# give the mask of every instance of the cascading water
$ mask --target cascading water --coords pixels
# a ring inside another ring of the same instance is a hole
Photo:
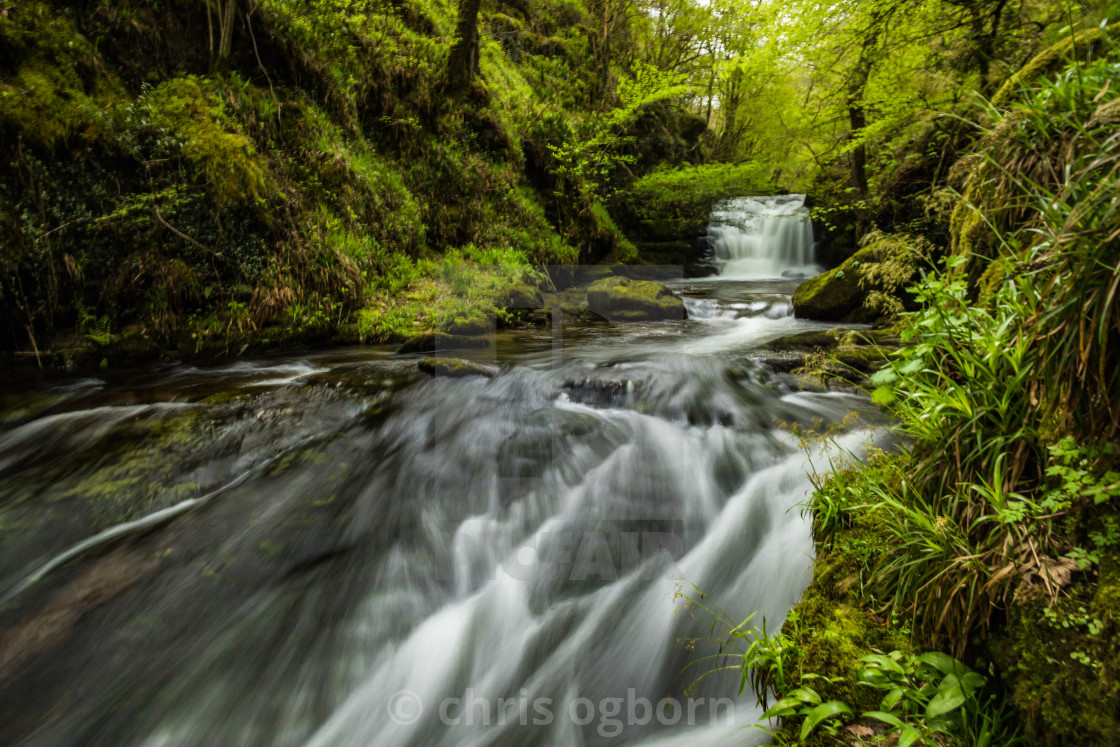
[[[735,306],[769,305],[777,292],[770,282],[756,295],[715,282],[709,316],[686,322],[528,333],[497,338],[493,377],[433,378],[417,374],[415,359],[373,349],[206,369],[178,367],[126,382],[85,381],[40,392],[27,412],[0,414],[0,693],[0,743],[48,746],[309,745],[313,747],[673,745],[749,745],[764,740],[753,695],[737,696],[738,676],[710,676],[685,695],[714,648],[703,611],[682,612],[674,592],[699,587],[738,621],[752,613],[774,630],[809,581],[813,551],[809,521],[796,507],[810,488],[807,469],[828,459],[805,452],[786,425],[836,421],[867,403],[855,395],[807,391],[752,364],[751,344],[802,323],[791,318],[735,317]],[[858,429],[839,436],[840,447],[856,451],[879,431]]]
[[[805,206],[805,195],[782,195],[770,197],[745,197],[723,202],[713,210],[708,231],[708,239],[722,277],[734,279],[760,279],[807,276],[820,272],[814,264],[813,235],[809,211]]]

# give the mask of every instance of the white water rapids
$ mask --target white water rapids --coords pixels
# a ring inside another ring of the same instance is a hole
[[[420,376],[414,358],[368,348],[207,368],[178,367],[79,387],[45,389],[42,409],[0,421],[0,598],[0,634],[27,653],[0,658],[0,742],[19,745],[404,747],[758,744],[765,741],[753,695],[737,696],[738,672],[693,681],[721,660],[697,663],[713,651],[710,615],[686,605],[676,592],[700,590],[738,622],[750,614],[774,631],[809,581],[813,559],[809,520],[798,507],[810,489],[809,472],[828,465],[823,446],[802,447],[790,425],[840,421],[854,409],[872,418],[840,435],[837,447],[855,454],[881,437],[864,397],[803,390],[790,378],[768,373],[753,360],[759,342],[809,327],[788,315],[791,282],[729,282],[725,279],[677,283],[691,311],[689,321],[501,333],[482,355],[499,373],[458,379]],[[159,514],[197,496],[207,498],[183,514]]]

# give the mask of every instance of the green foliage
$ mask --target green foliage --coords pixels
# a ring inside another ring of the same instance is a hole
[[[898,746],[935,742],[934,735],[945,735],[958,744],[985,747],[992,745],[1009,746],[1020,743],[1016,726],[994,696],[981,697],[988,679],[947,655],[937,651],[911,656],[895,651],[887,654],[875,653],[860,659],[867,667],[858,673],[858,683],[884,693],[878,710],[866,712],[863,717],[887,724],[899,735]]]
[[[612,197],[616,188],[611,183],[617,172],[633,162],[634,156],[620,152],[622,146],[633,141],[633,137],[623,133],[637,116],[641,108],[680,95],[688,90],[679,75],[665,72],[646,64],[636,63],[628,76],[619,81],[617,91],[619,106],[602,113],[593,113],[578,124],[570,137],[561,143],[547,145],[556,164],[552,170],[562,184],[575,184],[581,198],[591,201],[598,201]]]
[[[1003,454],[1016,460],[1002,468],[1009,472],[1008,484],[1017,484],[1032,464],[1037,464],[1039,453],[1024,442],[1031,419],[1029,391],[1032,382],[1027,339],[1020,333],[1022,323],[1034,312],[1033,293],[1027,279],[1006,283],[989,308],[969,305],[965,282],[927,274],[923,285],[914,287],[921,310],[905,316],[902,340],[908,343],[872,381],[879,386],[874,395],[876,401],[889,405],[901,420],[900,428],[919,445],[928,445],[928,454],[918,447],[916,481],[938,493],[953,489],[973,475],[996,467],[991,456]],[[951,257],[946,264],[951,268],[961,260]]]
[[[893,736],[891,743],[902,746],[938,743],[936,735],[950,738],[957,744],[979,747],[996,744],[1008,746],[1018,743],[1015,727],[991,700],[982,698],[981,692],[988,680],[946,654],[932,652],[916,655],[894,651],[887,653],[876,652],[860,658],[862,666],[856,676],[857,684],[882,693],[878,708],[861,714],[865,722],[878,722],[886,728],[847,731],[858,736],[874,736],[876,745]],[[764,713],[764,718],[791,718],[799,720],[798,745],[819,729],[839,743],[843,743],[836,720],[853,712],[848,705],[839,701],[823,701],[812,687],[800,687],[779,700]]]
[[[678,593],[690,610],[700,609],[713,617],[712,631],[719,649],[712,657],[719,665],[698,678],[729,669],[740,671],[740,693],[749,688],[766,710],[761,718],[781,721],[780,728],[768,729],[780,744],[846,744],[845,736],[875,737],[871,744],[940,744],[943,737],[955,745],[1019,745],[1018,727],[998,697],[985,689],[989,680],[947,654],[932,652],[915,655],[897,649],[886,653],[874,650],[857,657],[853,671],[821,673],[805,669],[808,658],[804,641],[807,629],[797,609],[790,614],[782,631],[768,633],[764,620],[761,628],[750,626],[753,615],[733,626],[726,612],[695,588],[691,594]],[[874,705],[863,712],[860,725],[846,727],[858,706],[839,698],[825,699],[820,690],[835,692],[872,691]],[[861,724],[878,722],[875,730]]]
[[[374,281],[366,294],[367,306],[358,312],[358,329],[362,338],[381,341],[403,339],[431,330],[456,333],[456,327],[467,327],[467,320],[478,320],[482,328],[488,328],[504,315],[503,304],[507,290],[525,278],[532,278],[534,273],[523,253],[510,249],[479,249],[469,245],[462,250],[450,250],[438,261],[423,260],[415,263],[400,257],[392,271]]]
[[[1053,598],[1068,582],[1073,561],[1062,552],[1069,539],[1055,519],[1110,502],[1118,475],[1105,469],[1112,446],[1078,446],[1071,436],[1045,448],[1048,416],[1033,395],[1037,374],[1031,337],[1024,329],[1041,302],[1028,278],[1008,278],[986,308],[967,304],[964,281],[929,276],[919,294],[923,309],[909,316],[904,338],[910,342],[873,381],[879,385],[874,399],[889,405],[910,442],[906,471],[891,482],[868,486],[869,504],[893,517],[884,524],[892,548],[875,572],[875,585],[913,615],[917,629],[945,635],[960,652],[974,630],[987,630],[993,610],[1007,605],[1016,590],[1037,583]],[[1094,542],[1110,543],[1112,518],[1093,532]],[[1090,553],[1075,554],[1082,563],[1092,562]]]
[[[559,199],[539,169],[532,174],[522,149],[541,114],[564,127],[601,116],[577,97],[587,80],[579,30],[566,27],[581,5],[543,3],[519,28],[535,41],[515,56],[495,40],[484,40],[480,86],[465,102],[445,102],[441,93],[447,39],[454,22],[454,7],[424,2],[262,3],[237,23],[232,54],[215,70],[207,50],[206,19],[199,6],[154,9],[144,2],[74,14],[71,0],[34,0],[5,8],[0,20],[5,65],[0,80],[0,158],[13,167],[0,176],[0,228],[13,237],[0,250],[0,309],[6,322],[1,348],[69,346],[77,352],[96,344],[143,340],[145,355],[166,347],[193,351],[240,350],[253,340],[353,339],[360,327],[372,338],[395,339],[444,323],[476,302],[480,313],[494,313],[495,286],[519,273],[486,273],[484,294],[456,294],[448,277],[421,277],[445,266],[474,266],[477,260],[454,257],[455,249],[510,253],[511,264],[568,262],[597,253],[623,259],[634,254],[606,213],[579,197],[586,185],[571,179],[572,199]],[[628,121],[643,103],[659,100],[650,87],[661,73],[644,69],[622,86],[618,116]],[[110,320],[111,332],[92,334],[79,321],[86,314]],[[409,296],[459,300],[429,311]],[[570,59],[556,58],[541,33],[573,53]]]
[[[219,204],[234,200],[243,200],[251,203],[268,198],[266,191],[273,183],[265,180],[265,172],[250,140],[230,124],[230,116],[214,82],[189,75],[166,82],[142,96],[137,106],[129,111],[129,115],[140,119],[131,124],[153,140],[153,156],[181,156],[188,163],[199,170],[203,185]]]
[[[634,182],[621,199],[625,212],[631,214],[638,225],[638,231],[647,239],[677,239],[695,234],[707,221],[713,207],[722,200],[740,196],[765,193],[768,187],[764,168],[755,161],[737,164],[719,163],[660,168]]]
[[[1031,743],[1093,744],[1111,739],[1117,719],[1113,705],[1116,650],[1108,641],[1116,607],[1115,558],[1120,535],[1120,481],[1115,440],[1115,306],[1115,137],[1100,124],[1111,119],[1116,63],[1108,55],[1038,81],[1003,111],[991,111],[992,123],[979,152],[956,167],[972,174],[952,223],[957,254],[946,259],[945,272],[926,274],[912,290],[918,308],[898,318],[904,346],[874,378],[874,399],[887,407],[903,440],[900,455],[874,458],[862,472],[836,466],[810,499],[822,565],[843,568],[854,592],[825,605],[828,570],[818,573],[800,609],[843,610],[845,601],[888,615],[923,645],[935,645],[972,660],[994,662],[1019,713],[1014,718],[999,706],[961,707],[962,718],[948,731],[962,744],[996,743],[1009,721],[1018,719]],[[927,673],[916,677],[923,699],[904,706],[886,686],[899,672],[876,679],[890,698],[868,714],[899,729],[900,724],[943,732],[928,709],[937,697],[949,704],[971,696],[967,688],[938,697],[939,678]],[[834,625],[818,616],[799,632],[799,649]],[[809,670],[831,678],[845,670],[838,662],[826,662]],[[831,684],[822,698],[850,703],[854,697]]]
[[[812,687],[798,687],[779,700],[762,715],[764,719],[783,718],[797,718],[801,723],[796,744],[802,744],[818,729],[831,737],[839,738],[840,732],[838,720],[852,713],[851,708],[841,701],[822,701],[821,697]],[[784,744],[784,740],[779,741]]]

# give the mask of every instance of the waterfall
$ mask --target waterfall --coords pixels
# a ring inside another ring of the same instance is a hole
[[[708,231],[708,240],[720,268],[722,277],[738,279],[760,279],[814,275],[820,270],[814,264],[812,225],[804,195],[781,195],[768,197],[743,197],[721,203],[713,210]]]

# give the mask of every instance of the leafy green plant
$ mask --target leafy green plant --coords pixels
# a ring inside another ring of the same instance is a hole
[[[866,712],[863,716],[889,725],[899,732],[898,747],[919,743],[934,734],[959,734],[963,732],[962,709],[976,704],[978,691],[986,684],[986,679],[946,654],[933,652],[913,656],[896,652],[870,654],[860,659],[867,667],[857,673],[859,684],[884,692],[879,710]],[[984,733],[973,737],[971,744],[980,747],[991,743],[991,734]]]
[[[840,735],[839,722],[844,716],[852,715],[851,707],[840,701],[823,701],[820,695],[812,687],[804,686],[791,691],[763,713],[762,719],[787,718],[797,718],[802,721],[798,734],[799,742],[802,742],[819,729],[830,736]]]

